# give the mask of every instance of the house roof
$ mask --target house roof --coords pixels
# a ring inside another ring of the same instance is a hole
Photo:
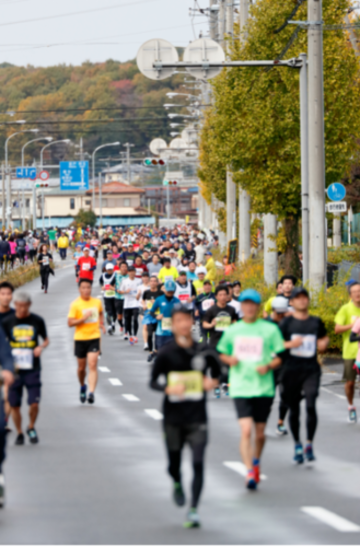
[[[146,192],[139,188],[134,187],[130,185],[115,181],[103,184],[102,185],[102,194],[141,194]],[[99,194],[99,189],[97,186],[94,193]],[[92,190],[88,190],[86,193],[89,195],[92,194]]]

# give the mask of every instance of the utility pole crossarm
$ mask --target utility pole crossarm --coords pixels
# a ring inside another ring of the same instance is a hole
[[[160,61],[156,61],[152,64],[154,69],[159,70],[169,68],[201,68],[205,70],[212,68],[220,68],[243,67],[269,67],[283,66],[293,68],[301,68],[302,61],[298,58],[293,58],[286,60],[273,60],[275,61],[267,60],[241,61],[225,61],[220,63],[208,62],[190,63],[182,61],[175,63],[164,63]]]

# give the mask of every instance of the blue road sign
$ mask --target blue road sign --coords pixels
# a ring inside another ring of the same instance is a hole
[[[346,190],[343,184],[339,183],[333,183],[327,188],[327,192],[328,198],[332,201],[341,201],[345,198],[346,194]]]
[[[60,189],[65,191],[72,190],[89,190],[89,165],[88,161],[74,161],[72,162],[60,162]]]
[[[37,173],[36,167],[17,167],[16,170],[16,178],[19,179],[29,178],[30,179],[36,179]]]

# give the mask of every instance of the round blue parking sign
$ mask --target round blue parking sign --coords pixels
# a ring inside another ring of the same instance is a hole
[[[344,199],[346,195],[346,190],[343,184],[339,183],[333,183],[326,189],[328,197],[331,201],[340,201]]]

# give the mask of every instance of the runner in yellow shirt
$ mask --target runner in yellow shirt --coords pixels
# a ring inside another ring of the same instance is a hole
[[[80,297],[72,302],[68,316],[68,325],[70,328],[75,327],[75,332],[74,336],[75,344],[75,353],[78,363],[78,377],[80,384],[80,399],[81,403],[86,403],[86,398],[91,405],[95,400],[94,394],[98,378],[97,365],[100,352],[101,329],[105,335],[104,317],[102,304],[100,300],[91,296],[92,284],[91,280],[81,279],[79,283],[79,287]],[[87,363],[89,368],[88,380],[89,386],[89,393],[87,398],[87,386],[85,383]]]
[[[171,280],[175,281],[178,277],[179,275],[177,270],[175,267],[171,266],[171,260],[168,256],[163,259],[163,268],[159,271],[158,278],[161,283],[165,283],[166,281]]]

